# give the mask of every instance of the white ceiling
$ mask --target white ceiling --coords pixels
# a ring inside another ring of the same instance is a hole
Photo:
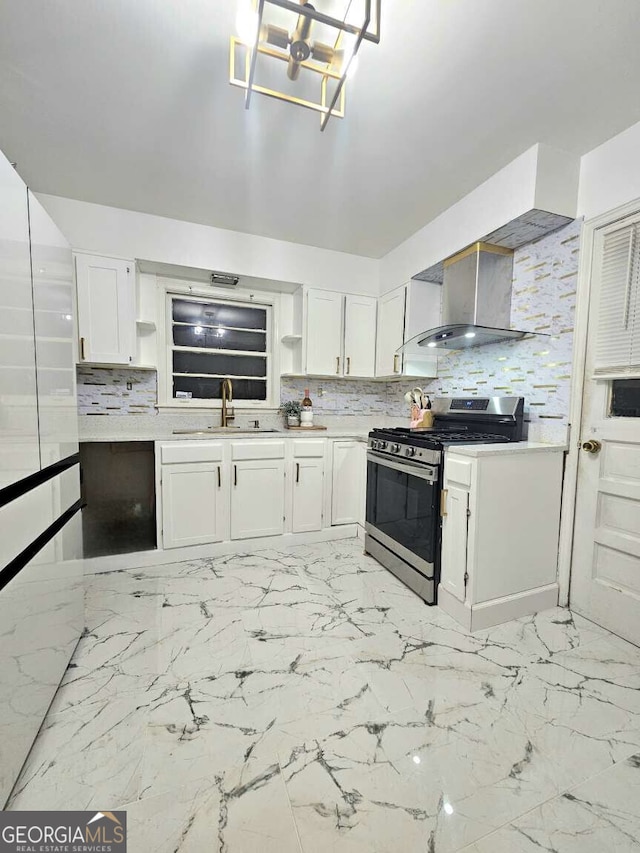
[[[382,0],[382,42],[363,44],[357,75],[349,85],[346,119],[333,119],[323,134],[316,114],[257,95],[246,113],[242,91],[228,84],[228,39],[234,28],[236,0],[2,0],[0,7],[0,146],[34,190],[375,257],[380,257],[534,143],[543,142],[581,155],[640,119],[640,1],[629,0]]]

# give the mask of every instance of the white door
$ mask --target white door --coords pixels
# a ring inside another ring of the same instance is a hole
[[[237,539],[281,535],[284,531],[285,475],[284,459],[270,459],[266,460],[241,460],[232,464],[231,523],[231,539]]]
[[[135,358],[135,291],[133,262],[80,254],[76,258],[76,274],[78,314],[79,352],[80,362],[113,364],[130,364]]]
[[[402,287],[380,298],[378,306],[377,331],[376,376],[387,376],[402,374],[402,356],[395,351],[404,344],[405,310],[406,288]]]
[[[306,349],[306,373],[314,375],[343,375],[343,313],[344,295],[328,291],[309,290],[307,300]]]
[[[331,525],[358,523],[362,519],[363,481],[366,475],[366,456],[363,457],[362,448],[359,442],[353,441],[333,441],[333,448],[331,514]]]
[[[324,458],[305,458],[294,459],[293,465],[292,488],[293,492],[292,509],[292,533],[298,533],[322,530],[323,512],[323,488]]]
[[[162,466],[161,481],[162,495],[163,545],[165,549],[223,541],[224,535],[224,521],[225,493],[228,494],[228,484],[224,482],[223,472],[221,463],[185,463]]]
[[[344,376],[371,377],[375,375],[376,329],[377,299],[371,297],[348,295],[345,300]]]
[[[570,594],[570,607],[588,618],[640,646],[640,234],[640,215],[595,231],[582,421]]]
[[[440,582],[451,594],[461,601],[465,602],[466,590],[468,528],[469,491],[463,487],[445,482],[446,487],[442,494],[442,512],[441,578]]]

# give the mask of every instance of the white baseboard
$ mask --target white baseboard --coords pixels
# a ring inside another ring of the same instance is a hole
[[[558,606],[558,582],[548,585],[479,604],[469,606],[455,598],[440,584],[438,590],[438,603],[441,608],[470,631],[480,630]]]
[[[456,621],[468,630],[471,630],[471,608],[463,602],[462,602],[454,596],[440,583],[438,586],[437,599],[437,603],[439,607]]]
[[[352,538],[359,535],[357,529],[360,525],[350,524],[328,528],[314,533],[285,534],[280,536],[238,540],[172,549],[158,549],[124,554],[84,559],[84,567],[86,575],[125,570],[228,555],[238,553],[254,552],[260,550]]]

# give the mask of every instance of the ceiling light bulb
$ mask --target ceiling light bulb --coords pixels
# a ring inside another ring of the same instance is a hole
[[[420,756],[416,755],[413,756],[413,761],[415,764],[419,764],[421,763],[421,759]]]
[[[468,332],[463,336],[466,338],[474,338],[476,335],[476,333],[474,332]]]
[[[254,46],[258,37],[258,24],[259,18],[251,0],[240,0],[236,17],[236,27],[239,39],[247,46]]]
[[[430,342],[426,345],[430,348],[433,348],[437,346],[436,342]]]
[[[443,809],[446,814],[449,815],[453,814],[454,808],[453,810],[453,806],[448,802],[443,803]]]

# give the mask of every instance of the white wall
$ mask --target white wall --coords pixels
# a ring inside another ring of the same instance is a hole
[[[536,208],[572,217],[576,216],[579,165],[577,157],[539,143],[529,149],[386,255],[381,262],[380,281],[382,294],[402,284],[418,272],[440,261],[532,209]]]
[[[640,122],[586,154],[581,159],[578,213],[588,219],[595,217],[624,204],[640,198]]]
[[[309,285],[315,287],[359,294],[376,294],[379,288],[378,277],[379,264],[378,260],[238,232],[39,193],[38,198],[70,242],[73,248],[103,254],[222,271],[268,279]]]

